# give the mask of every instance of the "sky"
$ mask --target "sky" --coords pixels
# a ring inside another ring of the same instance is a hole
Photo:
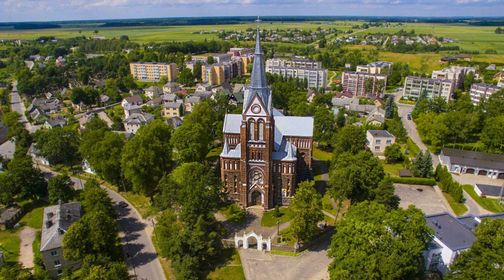
[[[0,22],[25,21],[77,20],[86,19],[110,19],[195,16],[240,16],[307,15],[344,16],[470,16],[504,16],[504,0],[343,0],[242,0],[160,0],[0,0]]]

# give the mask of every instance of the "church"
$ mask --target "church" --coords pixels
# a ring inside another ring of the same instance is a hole
[[[264,60],[260,39],[259,29],[257,32],[251,83],[245,90],[242,114],[226,114],[223,127],[224,141],[223,151],[220,155],[221,175],[224,190],[230,198],[245,207],[260,205],[266,210],[273,208],[277,205],[288,205],[295,193],[299,180],[309,178],[312,162],[313,128],[313,117],[305,117],[285,116],[279,111],[272,107],[272,94],[266,79]]]

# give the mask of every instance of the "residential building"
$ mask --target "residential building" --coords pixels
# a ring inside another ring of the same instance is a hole
[[[163,94],[163,90],[159,87],[155,86],[151,86],[147,88],[144,90],[146,98],[152,99],[156,98]]]
[[[48,159],[40,155],[40,152],[36,146],[36,143],[32,143],[29,148],[27,154],[31,157],[33,162],[38,165],[38,164],[48,166],[50,166]]]
[[[254,59],[250,85],[246,87],[245,91],[242,114],[226,114],[223,127],[224,139],[224,147],[220,156],[221,178],[223,185],[223,191],[227,193],[230,199],[240,203],[244,207],[259,205],[266,209],[270,209],[278,205],[288,205],[295,193],[299,181],[306,178],[310,171],[312,162],[313,126],[313,117],[297,117],[285,116],[272,107],[271,89],[267,85],[263,56],[260,41],[259,31],[257,31]]]
[[[325,88],[327,85],[328,74],[327,69],[323,69],[320,62],[304,59],[298,59],[288,60],[275,58],[273,59],[268,59],[266,62],[266,72],[279,75],[285,78],[294,78],[304,80],[306,80],[308,88]]]
[[[389,75],[391,71],[393,63],[389,62],[381,61],[376,61],[378,62],[373,62],[366,65],[358,65],[356,68],[356,72],[362,73],[377,74]]]
[[[417,100],[422,94],[425,94],[427,98],[431,99],[435,97],[441,97],[447,101],[449,101],[455,89],[455,85],[453,80],[439,79],[426,78],[411,76],[407,76],[404,83],[403,93],[403,97],[407,99]]]
[[[121,104],[124,110],[125,118],[128,118],[131,113],[138,112],[143,103],[143,102],[142,98],[138,95],[135,95],[124,98],[121,103]]]
[[[167,63],[145,62],[138,62],[136,63],[130,63],[130,71],[133,78],[137,80],[148,81],[160,81],[162,77],[166,77],[168,82],[172,82],[176,81],[178,73],[178,69],[176,63]]]
[[[436,70],[432,72],[432,74],[431,78],[433,79],[448,80],[452,80],[454,83],[456,88],[461,88],[463,85],[464,80],[466,76],[471,72],[474,76],[476,73],[476,69],[473,67],[452,66],[441,70]]]
[[[494,199],[503,200],[504,192],[504,187],[502,186],[493,185],[481,184],[474,184],[473,188],[475,192],[478,196],[483,197]]]
[[[161,116],[166,119],[168,119],[174,117],[180,117],[182,116],[183,108],[183,103],[181,102],[170,102],[163,103],[163,107],[161,111]]]
[[[219,86],[225,83],[229,83],[232,79],[241,75],[244,73],[241,59],[228,61],[209,65],[202,65],[202,81],[209,84],[213,86]]]
[[[395,136],[386,130],[368,130],[366,134],[367,144],[368,149],[374,154],[379,155],[383,155],[385,151],[386,147],[387,147],[395,143]]]
[[[15,225],[23,215],[23,209],[17,205],[13,205],[6,208],[1,209],[0,218],[0,230],[4,230],[9,229],[14,227]]]
[[[31,104],[27,109],[28,112],[31,113],[37,109],[38,109],[40,113],[45,114],[53,114],[58,112],[62,106],[59,100],[55,98],[49,98],[51,99],[43,98],[34,98]]]
[[[196,104],[200,103],[202,99],[200,96],[196,96],[190,95],[184,99],[184,110],[187,114],[188,113],[192,112],[193,108]]]
[[[479,84],[472,84],[471,86],[470,93],[470,97],[473,104],[475,105],[479,104],[482,100],[489,98],[492,94],[502,89],[501,87],[493,85],[481,83],[477,83]]]
[[[153,121],[155,117],[151,114],[143,112],[134,112],[136,113],[131,113],[123,122],[125,130],[127,133],[136,134],[139,128]]]
[[[504,155],[492,154],[482,152],[463,150],[447,148],[443,148],[440,153],[439,156],[440,163],[447,167],[448,171],[459,174],[472,174],[486,176],[493,179],[504,179]]]
[[[62,127],[66,125],[67,125],[67,120],[62,116],[57,116],[49,118],[48,118],[44,124],[44,127],[48,129],[51,129],[57,127]]]
[[[162,92],[165,94],[175,94],[180,88],[179,84],[175,82],[167,82],[163,87]]]
[[[377,98],[381,97],[384,93],[386,86],[387,80],[387,76],[382,74],[376,74],[364,73],[349,71],[344,71],[342,77],[342,82],[343,92],[349,93],[353,96],[360,96],[364,97]]]
[[[55,278],[63,274],[64,270],[71,270],[79,267],[81,262],[67,260],[64,258],[63,249],[64,244],[63,243],[64,235],[72,224],[80,219],[82,214],[81,206],[79,202],[68,203],[55,205],[44,208],[42,230],[40,244],[40,251],[42,260],[46,269],[53,278]]]

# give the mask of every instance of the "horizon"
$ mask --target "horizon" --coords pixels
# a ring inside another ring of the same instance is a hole
[[[258,0],[239,1],[235,0],[157,0],[153,1],[141,0],[74,0],[70,1],[58,0],[7,0],[0,4],[0,18],[2,23],[19,22],[87,21],[131,19],[147,19],[191,17],[229,17],[268,16],[307,16],[336,17],[361,17],[450,18],[471,17],[488,18],[501,17],[504,9],[504,0],[429,0],[425,1],[415,0],[360,0],[356,1],[340,0],[318,0],[308,4],[306,0],[278,0],[274,1]]]

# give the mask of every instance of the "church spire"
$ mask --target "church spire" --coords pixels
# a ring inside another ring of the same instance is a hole
[[[254,55],[253,70],[251,76],[251,89],[260,89],[267,88],[267,86],[263,56],[264,55],[261,47],[260,36],[260,32],[259,27],[257,28],[256,43]]]

